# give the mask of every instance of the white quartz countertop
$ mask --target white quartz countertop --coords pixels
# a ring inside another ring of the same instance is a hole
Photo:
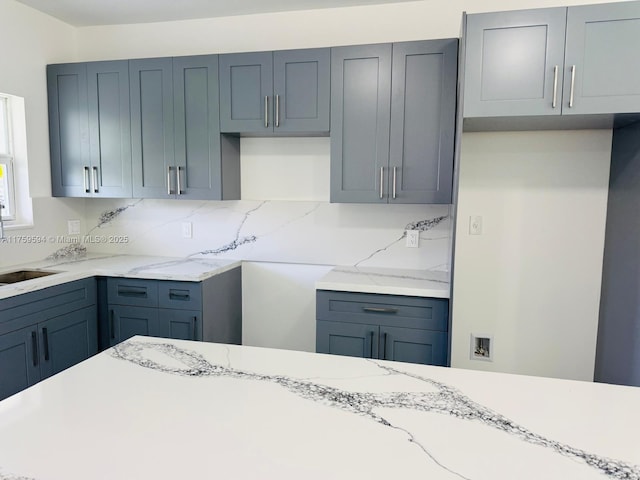
[[[362,267],[339,266],[334,268],[322,278],[316,282],[316,289],[324,290],[347,291],[363,293],[372,293],[441,298],[450,298],[450,288],[449,273],[441,271]]]
[[[640,480],[640,388],[502,374],[242,346],[135,337],[1,402],[0,403],[0,480],[181,479],[367,479],[568,480]]]
[[[114,255],[90,255],[80,259],[46,260],[38,262],[3,268],[0,273],[26,269],[31,269],[58,272],[57,274],[17,283],[0,286],[0,299],[9,297],[76,280],[93,276],[107,276],[165,280],[192,281],[198,282],[232,269],[241,265],[241,261],[231,260],[191,258],[179,258],[148,256]]]

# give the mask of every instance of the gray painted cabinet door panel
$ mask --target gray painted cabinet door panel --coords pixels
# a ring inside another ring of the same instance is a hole
[[[135,335],[156,336],[160,336],[160,331],[158,315],[158,309],[149,307],[141,307],[118,305],[110,305],[109,308],[111,335],[111,346],[121,342]]]
[[[562,74],[564,59],[566,8],[550,8],[521,11],[502,12],[468,15],[467,20],[465,74],[464,117],[514,116],[521,115],[559,115],[561,111]],[[556,100],[554,109],[554,84],[556,93]]]
[[[457,39],[401,43],[393,45],[391,121],[389,168],[389,203],[451,203],[457,76]]]
[[[178,310],[166,309],[159,309],[159,336],[165,338],[189,340],[202,340],[202,316],[201,311]]]
[[[219,118],[218,55],[209,56],[179,57],[173,58],[173,76],[175,120],[175,160],[177,171],[176,192],[180,198],[191,199],[207,199],[222,200],[220,135]]]
[[[388,171],[391,77],[391,60],[392,48],[391,44],[331,48],[331,191],[330,198],[331,202],[377,203],[386,203],[386,176]]]
[[[329,132],[330,78],[330,48],[320,49],[280,51],[273,52],[273,67],[274,83],[273,87],[274,111],[273,123],[275,132]]]
[[[89,195],[88,188],[88,169],[90,165],[89,137],[87,93],[87,69],[86,64],[68,64],[64,65],[47,65],[47,76],[49,111],[50,147],[52,173],[52,190],[53,196],[81,197]]]
[[[131,197],[132,193],[131,145],[129,81],[128,61],[110,61],[87,63],[89,125],[91,166],[91,184],[92,196],[111,197]]]
[[[222,132],[240,133],[272,130],[272,123],[271,123],[273,102],[269,100],[273,91],[273,61],[271,52],[228,54],[219,56],[220,78],[220,124]]]
[[[376,325],[358,324],[317,320],[316,352],[321,353],[325,353],[366,358],[378,358],[378,337],[379,327]]]
[[[626,2],[622,3],[569,7],[567,18],[567,39],[565,60],[563,114],[619,113],[640,112],[640,56],[638,47],[640,40],[640,2]],[[572,86],[571,70],[575,65],[575,78],[573,84],[573,106],[569,108],[569,95]]]
[[[446,332],[380,326],[380,359],[432,365],[446,366],[447,358],[447,345],[448,337]]]
[[[175,176],[168,170],[174,166],[174,140],[172,62],[171,58],[152,58],[154,59],[131,60],[129,64],[130,80],[133,180],[133,196],[137,198],[168,198],[175,194]]]
[[[0,336],[0,400],[20,391],[34,384],[40,380],[39,359],[38,352],[36,326],[25,328]]]

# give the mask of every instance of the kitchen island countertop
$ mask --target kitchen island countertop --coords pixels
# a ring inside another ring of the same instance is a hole
[[[0,480],[49,480],[218,478],[241,479],[375,479],[404,478],[489,480],[566,479],[592,480],[640,480],[640,392],[638,388],[475,371],[242,346],[134,337],[0,403]]]

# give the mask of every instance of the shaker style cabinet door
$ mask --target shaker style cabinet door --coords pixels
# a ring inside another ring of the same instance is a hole
[[[331,185],[330,202],[373,203],[387,203],[388,170],[391,103],[391,62],[392,48],[391,44],[331,48],[331,136],[330,141]]]
[[[380,326],[380,359],[422,364],[433,365],[446,366],[447,358],[447,348],[448,336],[447,332],[414,329],[385,326]]]
[[[273,64],[271,52],[228,54],[219,56],[220,78],[220,123],[222,132],[238,133],[263,131],[268,132],[273,128],[271,123],[273,103],[270,99],[273,91]]]
[[[273,120],[274,133],[283,132],[293,133],[300,132],[329,133],[330,77],[330,48],[320,49],[277,51],[273,52],[273,73],[274,77],[273,94],[274,109]]]
[[[202,339],[202,316],[201,311],[178,310],[168,309],[159,309],[159,336],[165,338],[188,340],[197,341]]]
[[[87,89],[87,65],[80,64],[48,65],[47,70],[51,167],[53,196],[70,197],[78,197],[89,196],[90,192],[89,182],[90,158]]]
[[[378,336],[379,329],[378,325],[361,324],[342,322],[337,322],[318,320],[316,332],[316,352],[365,358],[378,358]]]
[[[157,308],[129,306],[125,305],[109,305],[109,346],[115,345],[127,339],[136,335],[153,336],[160,336],[160,329]]]
[[[638,48],[640,36],[640,2],[624,2],[609,4],[569,7],[567,17],[566,55],[565,60],[563,114],[631,113],[640,111],[640,56]]]
[[[128,61],[108,61],[87,63],[90,154],[91,159],[90,186],[91,196],[124,198],[132,196],[131,142]]]
[[[566,7],[519,11],[476,14],[467,16],[464,102],[464,117],[530,116],[539,115],[561,115],[566,13]]]
[[[0,401],[40,381],[40,361],[38,349],[37,328],[33,326],[5,334],[0,336]]]
[[[393,45],[392,87],[388,189],[390,203],[451,203],[455,125],[457,62],[457,39],[399,43]]]
[[[151,59],[133,60],[129,61],[131,113],[131,131],[133,174],[133,196],[137,198],[168,198],[174,196],[176,192],[174,169],[174,140],[172,62],[172,58],[153,58]]]

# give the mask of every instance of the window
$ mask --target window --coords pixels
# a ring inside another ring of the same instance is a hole
[[[14,179],[14,161],[12,131],[10,119],[10,103],[8,97],[0,94],[0,204],[3,208],[0,209],[0,213],[4,219],[9,220],[15,219],[15,202]]]

